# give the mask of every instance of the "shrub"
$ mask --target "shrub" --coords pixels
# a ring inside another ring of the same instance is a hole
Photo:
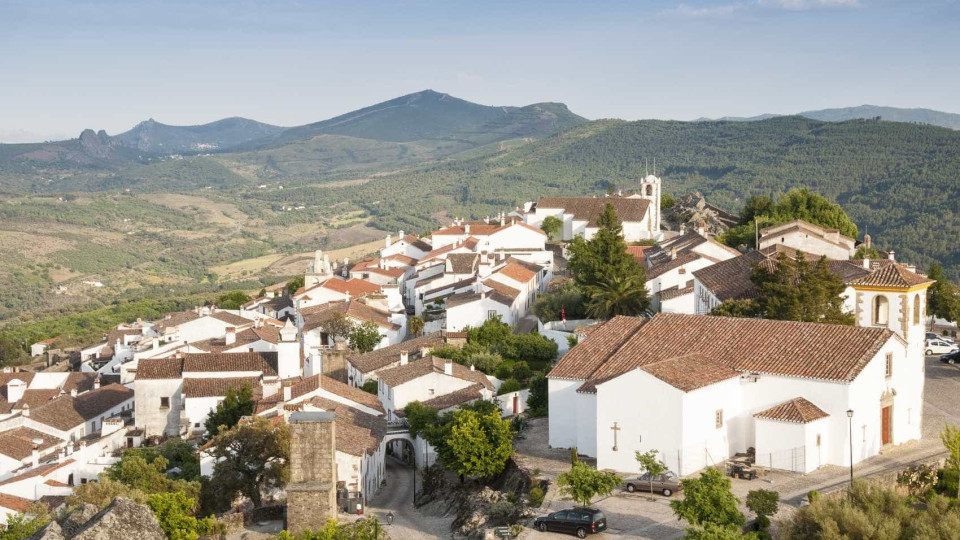
[[[515,504],[507,500],[502,500],[491,504],[488,510],[488,518],[496,525],[509,525],[514,523],[520,515],[520,508]]]
[[[361,387],[362,390],[366,392],[374,395],[378,395],[378,381],[374,380],[367,380]]]
[[[518,381],[524,382],[527,381],[530,377],[532,373],[530,368],[526,361],[519,361],[514,364],[512,370],[512,377]]]
[[[544,492],[539,486],[535,486],[529,490],[530,507],[540,507],[543,502],[544,498]]]
[[[520,390],[522,387],[520,383],[516,379],[508,378],[501,385],[498,391],[498,395],[502,395]]]
[[[949,496],[955,496],[958,491],[958,471],[955,469],[941,469],[938,474],[938,479],[935,485],[937,493]]]

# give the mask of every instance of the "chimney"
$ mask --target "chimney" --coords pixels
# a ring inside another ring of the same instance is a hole
[[[408,364],[409,356],[408,351],[404,350],[403,349],[400,353],[400,365],[404,365]]]
[[[891,249],[888,253],[888,259],[891,261],[895,261],[895,252],[892,250]]]
[[[686,224],[681,224],[680,227],[680,235],[681,235],[685,234],[686,230]]]
[[[77,390],[76,388],[72,388],[70,392],[70,394],[72,398],[76,398],[77,396]]]
[[[32,467],[37,467],[39,464],[39,460],[40,456],[39,449],[40,445],[44,442],[42,438],[32,438],[33,446],[31,456],[31,463]]]
[[[26,382],[16,378],[7,383],[7,401],[12,404],[18,402],[23,396],[26,389]]]
[[[453,368],[452,367],[452,361],[450,360],[446,360],[444,364],[444,374],[447,375],[452,375]]]
[[[470,234],[470,224],[465,224],[464,226],[464,230],[465,234]]]
[[[490,220],[490,216],[488,215],[484,217],[483,221],[488,224],[489,224]]]
[[[475,371],[475,367],[472,363],[470,366],[470,370],[471,372]]]
[[[429,356],[430,351],[429,347],[421,347],[420,352],[421,359],[426,357]]]
[[[392,243],[392,237],[389,233],[388,235],[386,235],[385,243],[385,247],[388,248],[389,248]]]
[[[22,413],[23,417],[29,417],[30,415],[30,409],[29,404],[24,404],[23,406]]]
[[[863,243],[866,248],[869,249],[872,247],[872,239],[870,235],[869,234],[865,234]]]
[[[227,327],[225,330],[225,340],[224,342],[226,346],[233,346],[236,342],[236,327]]]
[[[670,254],[671,260],[675,260],[677,257],[677,250],[675,247],[671,249]]]
[[[706,237],[706,231],[705,222],[701,221],[698,225],[697,229],[698,235]]]
[[[283,401],[286,402],[290,401],[292,398],[292,387],[290,386],[284,386],[283,389]]]
[[[871,266],[870,259],[865,257],[862,262],[863,266],[864,269],[869,270],[870,270]]]
[[[94,382],[94,388],[95,390],[100,388],[101,386],[101,378],[99,374],[98,374]]]
[[[405,234],[403,230],[399,230],[398,233],[398,240],[403,239],[405,236]]]
[[[156,350],[159,346],[159,338],[155,337],[151,339],[151,345],[152,349]]]

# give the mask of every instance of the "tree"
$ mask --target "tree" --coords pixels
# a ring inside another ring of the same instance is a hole
[[[746,523],[743,515],[737,508],[739,501],[731,491],[731,482],[719,469],[709,468],[702,472],[699,478],[685,479],[681,481],[684,495],[684,499],[671,501],[670,505],[678,518],[684,519],[694,526],[704,526],[708,524],[712,524],[724,527],[741,527]]]
[[[562,232],[563,226],[563,222],[558,218],[554,216],[547,216],[541,224],[541,229],[547,234],[550,239],[556,239],[558,234]]]
[[[670,194],[666,193],[661,193],[661,209],[669,209],[675,207],[675,199]]]
[[[408,330],[411,334],[415,336],[419,336],[422,332],[425,326],[425,321],[421,317],[415,316],[411,317],[408,323]]]
[[[255,507],[260,507],[262,502],[262,493],[264,489],[284,486],[288,480],[289,474],[290,436],[286,423],[273,424],[270,420],[260,417],[253,417],[226,431],[220,433],[211,440],[212,456],[217,460],[211,480],[213,484],[219,487],[219,495],[226,500],[233,500],[239,493],[251,499]]]
[[[588,296],[587,313],[593,318],[606,320],[619,315],[635,316],[643,313],[649,305],[649,298],[645,282],[644,272],[642,268],[634,273],[626,275],[614,275],[607,278],[603,278],[595,285],[585,287]]]
[[[502,382],[498,390],[497,395],[501,395],[520,390],[522,387],[520,383],[516,379],[512,378],[508,378]]]
[[[0,540],[19,540],[32,537],[38,531],[49,523],[52,519],[50,511],[46,504],[35,502],[28,507],[24,512],[18,512],[7,516],[5,525],[2,531],[0,531]]]
[[[768,528],[770,524],[769,517],[774,515],[778,511],[779,493],[775,491],[759,489],[748,492],[745,502],[748,509],[755,513],[757,517],[756,524],[758,530],[764,530]]]
[[[103,475],[107,478],[121,483],[145,494],[166,493],[181,491],[193,498],[199,495],[199,484],[170,478],[166,473],[169,462],[163,456],[157,457],[148,463],[142,456],[134,454],[125,454],[120,461],[108,468]]]
[[[775,200],[765,196],[756,196],[749,199],[741,211],[739,225],[729,230],[719,239],[730,246],[745,245],[755,247],[755,237],[757,229],[798,219],[823,227],[838,229],[841,234],[853,238],[858,238],[858,230],[856,225],[839,205],[830,201],[821,195],[804,188],[795,188]]]
[[[928,270],[928,278],[936,282],[927,289],[927,306],[928,312],[937,317],[949,321],[960,321],[960,297],[957,293],[957,286],[945,276],[942,268],[939,264],[933,263]]]
[[[214,437],[224,429],[229,429],[236,425],[243,417],[252,415],[256,407],[256,401],[253,396],[253,391],[250,383],[245,383],[238,388],[228,387],[224,400],[218,404],[214,410],[210,412],[205,422],[206,438],[210,439]]]
[[[561,320],[562,316],[569,320],[583,319],[587,317],[585,300],[583,290],[574,281],[567,281],[557,290],[540,295],[534,303],[532,310],[541,321],[545,322]]]
[[[689,527],[686,529],[685,540],[733,540],[758,539],[756,533],[743,534],[740,528],[732,526],[723,526],[710,523],[700,526]]]
[[[354,325],[349,335],[349,343],[352,349],[365,353],[372,351],[379,344],[383,337],[380,333],[380,327],[374,322],[370,321],[366,321],[358,325]]]
[[[379,390],[379,385],[377,380],[367,380],[361,387],[362,390],[370,394],[377,395]]]
[[[711,310],[710,314],[716,316],[738,317],[745,318],[753,318],[759,316],[759,307],[756,301],[749,299],[734,299],[732,300],[727,300],[718,305]]]
[[[527,414],[532,417],[544,417],[548,415],[549,408],[548,407],[548,380],[543,374],[538,374],[533,376],[530,382],[530,387],[527,399]]]
[[[177,478],[189,481],[198,480],[200,473],[199,460],[194,447],[190,442],[180,439],[169,439],[160,445],[151,447],[128,448],[123,451],[123,457],[138,456],[142,458],[148,463],[153,463],[159,456],[168,460],[167,469],[179,469],[180,473],[176,475]]]
[[[635,459],[640,464],[641,472],[647,472],[650,476],[650,492],[653,492],[653,480],[668,470],[666,464],[661,461],[658,457],[658,450],[652,449],[645,453],[639,451],[635,451]]]
[[[447,452],[441,455],[445,466],[460,475],[481,478],[488,478],[496,475],[503,471],[507,461],[513,453],[513,434],[509,422],[502,419],[498,411],[494,411],[484,414],[468,410],[457,410],[454,415],[447,444]]]
[[[354,327],[354,323],[342,312],[338,311],[334,311],[330,316],[323,320],[322,325],[325,332],[333,339],[348,339]]]
[[[846,287],[841,277],[831,272],[826,258],[822,257],[812,265],[807,261],[802,252],[798,252],[792,261],[782,252],[771,269],[767,266],[758,265],[754,268],[751,278],[757,287],[757,296],[756,303],[759,315],[771,319],[848,325],[852,326],[855,322],[855,315],[844,311],[844,294]]]
[[[305,279],[303,275],[292,278],[288,281],[286,287],[288,293],[292,295],[305,286]]]
[[[236,310],[251,300],[250,296],[241,291],[233,291],[219,296],[216,300],[215,305],[221,309]]]
[[[404,412],[408,422],[410,434],[413,437],[423,434],[428,429],[437,425],[439,421],[439,415],[437,410],[424,405],[418,401],[414,401],[407,404],[404,408]]]
[[[182,491],[172,493],[158,493],[149,496],[146,503],[157,519],[160,526],[170,540],[197,540],[200,535],[206,536],[218,529],[216,521],[211,517],[198,519],[192,515],[196,507],[196,500],[188,497]]]
[[[67,499],[68,506],[76,506],[86,503],[91,504],[103,511],[115,498],[120,497],[126,498],[142,504],[146,502],[148,496],[141,490],[129,486],[119,481],[111,479],[108,475],[101,475],[97,482],[89,482],[76,487],[71,495]]]
[[[569,258],[568,266],[573,273],[575,282],[579,285],[586,287],[598,285],[605,279],[625,278],[640,273],[643,269],[627,251],[622,232],[622,226],[611,203],[607,203],[603,213],[597,220],[598,231],[589,241],[578,235],[568,246]]]
[[[615,474],[601,471],[581,462],[576,462],[569,471],[560,474],[557,478],[557,485],[562,495],[569,496],[576,502],[588,507],[595,496],[609,495],[621,482],[621,478]]]
[[[940,435],[941,440],[945,448],[949,454],[947,461],[950,466],[958,470],[958,476],[960,476],[960,430],[955,425],[947,424],[944,428]],[[958,492],[957,497],[960,498],[960,482],[958,482]]]

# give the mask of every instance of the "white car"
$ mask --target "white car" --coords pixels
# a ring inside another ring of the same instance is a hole
[[[941,354],[948,353],[958,349],[958,346],[954,343],[950,343],[940,339],[930,339],[925,341],[925,349],[926,355]]]

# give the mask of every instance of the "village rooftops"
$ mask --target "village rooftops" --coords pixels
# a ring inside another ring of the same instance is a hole
[[[236,372],[258,372],[267,377],[277,377],[278,352],[236,352],[234,353],[191,353],[183,355],[183,373]]]
[[[483,293],[463,293],[455,294],[447,298],[446,303],[446,308],[449,309],[458,306],[482,300],[484,298],[488,298],[505,306],[511,307],[516,297],[510,297],[501,293],[494,289]]]
[[[447,256],[447,268],[451,273],[458,274],[474,274],[477,270],[479,262],[479,253],[452,253]]]
[[[640,368],[668,384],[684,392],[688,392],[739,376],[739,372],[724,364],[713,360],[705,355],[694,353],[662,360],[645,365]]]
[[[490,287],[493,291],[506,298],[510,298],[511,302],[519,296],[521,291],[493,279],[488,279],[483,282],[484,286]]]
[[[183,359],[175,357],[169,357],[165,358],[148,358],[140,359],[137,364],[135,380],[181,379],[183,371]]]
[[[0,507],[6,508],[17,512],[24,513],[35,503],[32,500],[9,494],[4,493],[0,493]]]
[[[13,373],[0,373],[0,414],[8,414],[14,410],[22,409],[24,405],[34,408],[54,399],[62,393],[70,393],[75,389],[79,394],[92,389],[99,374],[74,372],[66,373],[51,373],[15,372]],[[16,402],[10,404],[7,384],[14,380],[19,380],[25,383],[25,390],[21,398]]]
[[[617,197],[605,197],[601,198],[589,197],[545,197],[538,200],[535,204],[534,209],[562,209],[565,214],[572,214],[574,220],[587,222],[588,226],[593,227],[597,226],[597,220],[604,212],[607,203],[611,204],[621,222],[641,222],[646,216],[650,201],[646,199]]]
[[[251,327],[236,333],[234,342],[229,344],[225,337],[212,338],[192,343],[193,347],[209,352],[220,352],[260,341],[264,341],[275,344],[279,341],[279,329],[271,325],[266,325],[259,328]]]
[[[432,356],[428,356],[402,365],[384,370],[379,373],[379,377],[387,386],[395,387],[432,373],[444,374],[445,363],[451,363],[452,376],[468,382],[480,384],[489,390],[493,390],[493,386],[489,379],[482,372],[468,368],[453,361]]]
[[[382,416],[374,415],[367,413],[345,404],[318,396],[314,396],[308,400],[284,407],[290,410],[302,411],[311,407],[334,413],[336,426],[335,431],[335,446],[337,451],[356,456],[371,455],[375,453],[386,434],[387,426],[386,421]]]
[[[472,402],[481,399],[485,396],[480,392],[485,388],[482,384],[476,383],[459,390],[432,398],[423,402],[422,405],[432,408],[439,411]]]
[[[358,300],[345,301],[335,301],[305,308],[300,311],[304,321],[302,331],[306,332],[322,327],[337,311],[348,317],[363,321],[373,322],[382,328],[390,330],[399,330],[401,326],[390,321],[390,313],[377,309]]]
[[[63,431],[67,431],[83,424],[88,421],[98,417],[134,397],[134,390],[118,384],[113,384],[75,396],[67,395],[61,396],[35,409],[30,410],[30,419]]]
[[[353,278],[346,280],[335,277],[322,282],[318,287],[335,291],[344,294],[348,294],[353,297],[379,293],[382,290],[380,286],[358,278]]]
[[[851,285],[856,288],[861,287],[865,288],[872,287],[902,289],[923,288],[936,282],[909,270],[899,264],[893,264],[888,264],[877,269],[865,276],[851,281]]]
[[[254,396],[259,397],[262,393],[262,386],[258,377],[237,377],[223,378],[218,377],[214,378],[187,378],[183,380],[183,393],[186,398],[225,397],[229,389],[236,391],[240,389],[245,385],[250,387]]]
[[[424,348],[435,348],[443,345],[445,340],[441,332],[434,332],[363,354],[356,354],[348,355],[347,359],[360,373],[371,373],[398,361],[401,351],[407,351],[411,355],[417,354]]]
[[[826,242],[849,249],[855,245],[856,239],[841,234],[838,229],[824,227],[810,223],[806,221],[797,219],[785,223],[769,226],[759,230],[761,245],[772,236],[784,235],[793,232],[800,231],[808,235],[812,235]]]
[[[0,454],[4,455],[16,460],[23,460],[31,456],[35,446],[38,451],[42,452],[58,444],[66,442],[64,440],[36,430],[31,428],[21,426],[0,433]],[[35,441],[40,441],[38,446]]]
[[[827,413],[806,399],[800,396],[760,412],[753,414],[755,418],[805,424],[819,419],[829,417]]]
[[[496,272],[516,281],[522,283],[526,283],[534,279],[543,268],[538,265],[510,257],[507,261],[505,265]]]
[[[328,376],[319,374],[297,380],[291,385],[291,401],[320,389],[329,392],[342,398],[378,411],[383,412],[383,408],[377,396],[339,381]]]
[[[774,375],[840,382],[851,382],[877,353],[895,334],[888,329],[787,321],[661,313],[645,322],[639,318],[617,317],[601,326],[560,360],[548,377],[585,381],[578,391],[594,393],[596,385],[635,369],[668,359],[691,354],[700,354],[739,372]]]

